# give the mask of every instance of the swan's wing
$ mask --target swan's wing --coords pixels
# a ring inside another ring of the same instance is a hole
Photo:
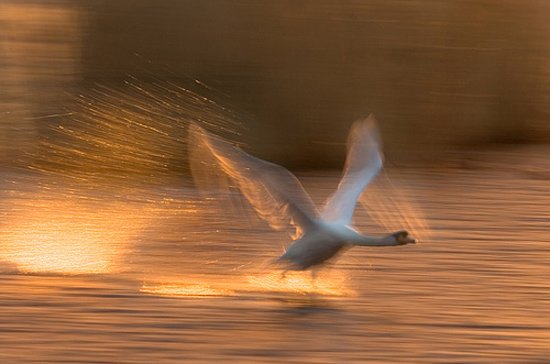
[[[381,231],[391,231],[406,230],[415,238],[422,242],[430,240],[432,235],[429,223],[423,212],[422,206],[418,200],[414,197],[414,189],[410,189],[398,183],[402,180],[410,180],[407,175],[400,174],[396,180],[391,179],[386,175],[382,176],[363,193],[359,199],[360,204],[364,207],[367,212],[370,223],[375,225],[370,227]]]
[[[371,114],[368,118],[354,122],[347,141],[347,154],[346,163],[343,176],[335,193],[330,196],[325,205],[321,215],[323,219],[350,225],[356,205],[358,199],[364,189],[373,179],[382,168],[383,158],[381,151],[381,143],[379,134],[374,116]]]
[[[210,153],[221,168],[235,183],[260,217],[268,222],[271,227],[280,230],[286,228],[290,224],[296,228],[296,232],[293,236],[297,238],[314,224],[318,216],[317,209],[299,181],[292,173],[280,166],[254,157],[246,153],[239,148],[220,138],[208,133],[203,129],[195,125],[191,125],[189,132],[190,141],[189,146],[193,148],[201,148]]]

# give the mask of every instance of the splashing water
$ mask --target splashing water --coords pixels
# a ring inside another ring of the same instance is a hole
[[[186,127],[192,121],[223,133],[232,133],[239,128],[231,111],[220,104],[191,90],[172,83],[159,81],[145,85],[135,78],[130,78],[120,90],[99,85],[86,95],[78,95],[76,102],[77,108],[64,114],[64,118],[48,120],[50,126],[40,136],[38,152],[27,156],[28,166],[19,173],[4,176],[2,191],[5,195],[0,247],[0,259],[15,265],[22,272],[32,273],[41,272],[68,274],[97,273],[111,273],[123,270],[124,264],[145,228],[150,225],[169,204],[177,203],[168,186],[173,185],[176,190],[186,184]]]
[[[282,271],[264,270],[266,271],[249,272],[234,276],[220,275],[207,277],[187,276],[186,280],[175,281],[168,277],[164,279],[157,278],[153,281],[147,281],[140,287],[140,292],[150,295],[185,298],[186,297],[229,297],[233,296],[248,297],[257,297],[265,295],[278,295],[291,296],[314,295],[326,297],[352,297],[356,295],[355,291],[349,287],[349,277],[341,271],[328,271],[320,273],[314,281],[309,272],[288,272],[283,276]]]
[[[314,280],[309,272],[298,271],[296,272],[287,272],[284,276],[279,272],[270,272],[262,274],[250,275],[246,277],[251,289],[259,293],[289,293],[310,295],[312,294],[326,296],[343,296],[352,297],[357,293],[347,286],[348,277],[342,272],[334,271],[322,272]]]
[[[161,283],[144,283],[139,291],[145,294],[158,296],[187,298],[192,297],[202,298],[200,297],[225,297],[234,296],[235,292],[229,289],[220,288],[214,287],[208,284],[198,283],[174,282],[165,282]]]
[[[146,84],[132,77],[120,90],[98,85],[87,94],[78,96],[76,100],[76,110],[69,110],[68,116],[51,124],[49,130],[41,135],[40,146],[36,154],[29,156],[31,169],[46,175],[62,176],[80,184],[85,183],[92,186],[101,185],[124,190],[144,183],[158,185],[185,176],[188,162],[185,153],[187,128],[190,123],[197,123],[224,135],[235,136],[240,127],[231,110],[214,101],[191,90],[170,82],[158,81]]]

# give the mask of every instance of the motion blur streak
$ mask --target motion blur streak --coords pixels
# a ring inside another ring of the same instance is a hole
[[[505,364],[548,363],[550,356],[550,127],[548,109],[550,97],[550,0],[475,0],[262,1],[86,0],[0,0],[0,363],[273,363],[448,363]],[[271,231],[262,221],[216,191],[200,196],[188,178],[187,127],[192,122],[237,144],[247,140],[246,151],[295,171],[316,204],[321,205],[337,185],[345,153],[344,140],[350,121],[372,112],[381,120],[388,179],[381,175],[362,197],[369,213],[358,207],[354,222],[360,230],[376,233],[406,227],[422,244],[391,249],[350,249],[312,281],[309,274],[281,274],[269,265],[291,240],[283,233]]]
[[[320,274],[313,281],[310,272],[297,271],[299,272],[287,272],[283,278],[280,272],[274,272],[247,276],[247,280],[254,291],[266,293],[295,293],[309,295],[319,295],[328,297],[333,296],[344,296],[351,297],[355,295],[355,290],[346,287],[346,282],[348,278],[344,272],[340,271],[334,271],[324,272]]]
[[[395,231],[401,229],[405,229],[415,238],[421,243],[431,239],[431,231],[418,198],[407,184],[407,173],[390,171],[390,173],[386,172],[379,178],[377,182],[368,187],[361,197],[360,201],[362,206],[367,212],[371,222],[374,223],[381,232],[388,231]],[[389,177],[391,172],[392,178]]]
[[[171,297],[224,297],[233,296],[234,292],[228,289],[215,288],[207,284],[197,284],[196,282],[189,284],[177,282],[166,282],[168,283],[156,284],[144,284],[139,291],[146,294]]]
[[[350,278],[341,270],[334,270],[320,273],[314,282],[309,272],[289,272],[283,277],[281,271],[272,269],[268,266],[264,266],[262,270],[250,271],[243,271],[241,275],[230,276],[224,275],[211,275],[207,277],[201,277],[196,274],[188,276],[186,281],[174,281],[169,278],[159,281],[160,277],[156,277],[154,281],[145,281],[140,290],[143,294],[170,297],[193,297],[197,298],[218,297],[222,298],[235,296],[244,297],[255,297],[285,295],[290,297],[297,296],[317,296],[326,299],[333,297],[352,297],[357,293],[352,289],[348,287]]]
[[[186,149],[186,139],[187,127],[191,122],[198,123],[225,135],[229,134],[234,136],[239,127],[237,122],[233,121],[231,111],[219,104],[195,92],[169,82],[157,81],[150,85],[131,77],[120,90],[98,85],[87,94],[79,96],[74,110],[60,123],[52,124],[48,132],[41,135],[38,152],[31,156],[31,168],[42,173],[69,176],[84,183],[126,189],[139,185],[154,185],[164,183],[168,180],[182,180],[182,176],[187,168]]]

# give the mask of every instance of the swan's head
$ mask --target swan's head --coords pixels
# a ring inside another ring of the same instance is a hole
[[[409,233],[407,231],[403,230],[404,231],[399,231],[392,234],[391,235],[395,240],[395,242],[399,245],[414,244],[418,241],[415,239],[409,237]]]

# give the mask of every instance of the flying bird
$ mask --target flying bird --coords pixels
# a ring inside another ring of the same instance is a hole
[[[336,190],[328,199],[319,212],[312,200],[295,175],[279,165],[251,156],[238,147],[192,123],[189,131],[191,152],[201,150],[201,158],[205,157],[204,152],[209,153],[212,158],[231,179],[250,203],[258,215],[273,228],[279,230],[291,226],[295,229],[293,240],[284,253],[276,260],[288,270],[301,270],[312,269],[324,263],[345,249],[355,246],[395,246],[416,243],[405,230],[399,231],[380,237],[362,234],[352,225],[352,218],[358,200],[363,191],[383,167],[380,136],[373,114],[366,118],[353,123],[347,141],[347,155],[342,178]]]

